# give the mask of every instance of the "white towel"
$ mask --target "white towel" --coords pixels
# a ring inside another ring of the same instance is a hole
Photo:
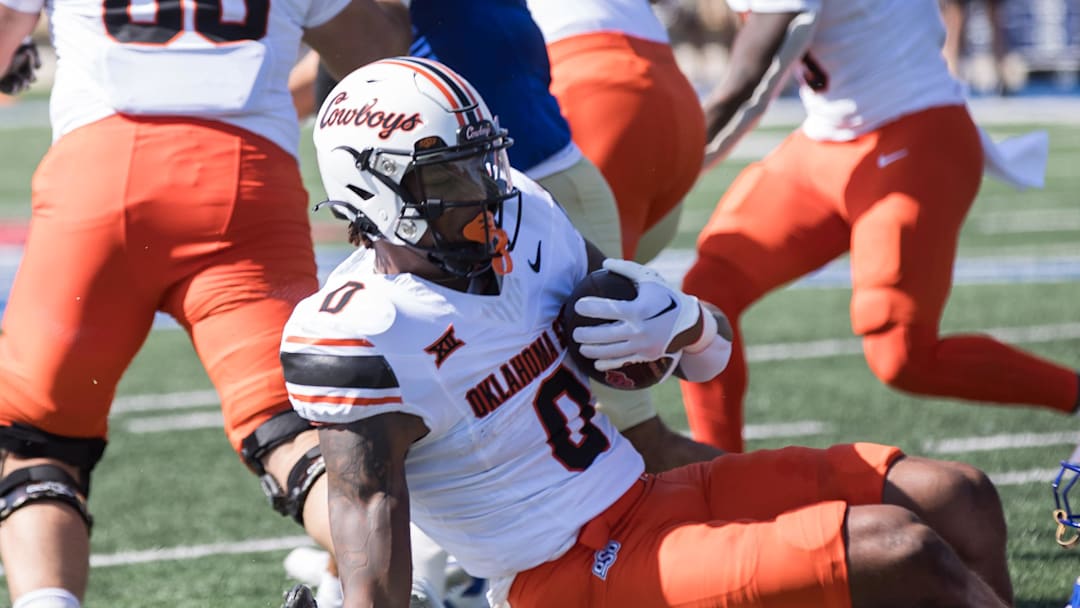
[[[1048,132],[1039,130],[1007,138],[995,143],[988,133],[980,127],[979,131],[984,153],[984,173],[1010,185],[1017,190],[1024,190],[1028,188],[1040,188],[1044,186],[1049,143]]]

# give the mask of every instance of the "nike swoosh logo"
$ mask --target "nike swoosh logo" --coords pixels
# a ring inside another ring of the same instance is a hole
[[[535,260],[527,260],[528,265],[535,273],[539,273],[541,266],[542,245],[542,241],[539,241],[537,245]]]
[[[676,308],[677,305],[675,300],[669,295],[669,303],[666,307],[655,314],[651,316],[646,318],[645,320],[649,320],[657,318]]]
[[[877,164],[878,168],[883,168],[909,155],[907,149],[901,149],[901,150],[888,154],[882,154],[877,157]]]

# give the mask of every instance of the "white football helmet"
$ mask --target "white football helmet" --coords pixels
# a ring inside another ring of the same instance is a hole
[[[491,267],[493,258],[504,257],[507,264],[517,231],[509,238],[502,226],[504,201],[521,195],[511,182],[506,150],[512,143],[477,92],[463,77],[438,62],[410,57],[398,57],[375,61],[349,74],[330,92],[319,111],[314,128],[314,141],[320,173],[332,212],[372,240],[381,240],[422,250],[433,263],[458,276],[475,276]],[[443,235],[430,224],[448,208],[474,205],[487,221],[474,222],[473,236]],[[424,193],[441,183],[443,193],[448,182],[460,185],[463,200],[444,200]],[[435,245],[420,246],[421,238],[430,231]],[[516,221],[520,226],[520,205]]]

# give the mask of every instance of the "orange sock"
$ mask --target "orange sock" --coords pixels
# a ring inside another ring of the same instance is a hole
[[[1080,388],[1076,371],[1053,363],[985,336],[973,335],[938,336],[934,328],[900,324],[882,332],[864,336],[864,348],[870,368],[883,382],[897,389],[913,393],[1001,404],[1020,404],[1044,407],[1068,413],[1076,408]]]
[[[699,383],[680,381],[684,405],[693,438],[697,441],[709,444],[729,452],[741,452],[745,449],[742,435],[743,421],[743,399],[747,384],[747,369],[739,334],[736,330],[736,342],[727,368],[718,376],[709,382]]]

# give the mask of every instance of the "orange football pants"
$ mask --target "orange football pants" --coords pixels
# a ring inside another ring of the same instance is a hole
[[[704,117],[695,90],[680,70],[669,45],[610,32],[601,32],[565,38],[548,46],[552,77],[551,90],[558,100],[571,129],[574,141],[599,169],[612,189],[619,209],[624,257],[633,260],[643,235],[676,209],[695,182],[701,168],[705,143]]]
[[[888,467],[903,455],[897,448],[870,444],[849,444],[822,450],[798,447],[722,456],[710,462],[693,464],[654,476],[646,475],[618,501],[583,527],[576,544],[562,557],[516,575],[508,600],[513,608],[685,607],[736,608],[849,608],[850,599],[844,540],[844,524],[848,505],[880,504]]]
[[[871,371],[885,384],[910,393],[1004,404],[1029,404],[1070,412],[1078,399],[1077,373],[981,335],[939,336],[939,324],[951,284],[959,231],[981,183],[983,154],[976,128],[964,106],[933,108],[908,115],[849,142],[816,142],[797,130],[766,158],[741,172],[721,200],[698,240],[698,258],[684,279],[684,290],[718,306],[729,318],[736,332],[735,347],[728,368],[710,383],[681,383],[690,426],[695,438],[730,451],[742,451],[743,401],[749,375],[738,320],[745,309],[765,294],[849,251],[852,277],[851,320],[853,332],[862,336],[865,357]]]
[[[23,423],[54,434],[74,438],[106,438],[108,413],[119,379],[147,337],[156,311],[169,312],[186,330],[222,402],[226,433],[234,448],[264,420],[290,407],[278,358],[281,330],[296,302],[318,289],[306,196],[295,158],[274,144],[241,129],[210,121],[113,116],[67,133],[48,152],[33,177],[33,211],[29,235],[5,315],[0,340],[0,424]]]

